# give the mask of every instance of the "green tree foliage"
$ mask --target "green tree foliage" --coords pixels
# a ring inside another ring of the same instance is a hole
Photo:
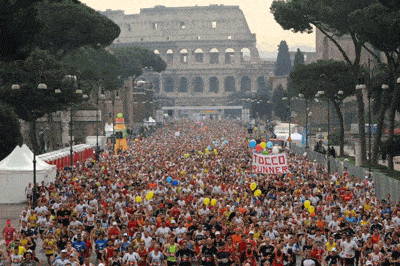
[[[294,70],[290,75],[290,78],[292,82],[292,88],[304,95],[307,100],[312,100],[318,91],[325,91],[324,97],[328,98],[334,107],[340,122],[340,154],[343,154],[344,144],[344,125],[343,116],[340,107],[342,100],[347,97],[355,94],[356,78],[354,74],[353,67],[342,61],[327,60],[329,61],[319,60],[319,61],[306,65],[301,65]],[[338,91],[342,91],[343,95],[338,95]]]
[[[300,50],[298,47],[294,60],[293,65],[293,69],[296,69],[298,66],[303,65],[304,65],[304,55]]]
[[[57,60],[46,51],[35,49],[25,61],[4,62],[0,64],[0,99],[5,103],[13,107],[15,112],[19,118],[30,124],[30,141],[35,151],[38,151],[36,132],[36,120],[42,117],[46,114],[65,109],[71,102],[79,102],[82,98],[72,92],[74,88],[63,82],[65,70],[64,65]],[[55,94],[54,89],[62,89],[63,93],[60,95]],[[46,84],[48,89],[39,89],[38,84]],[[13,84],[17,84],[21,87],[17,90],[11,89]]]
[[[43,49],[47,49],[53,54],[65,51],[76,49],[82,46],[89,45],[96,48],[101,48],[110,45],[115,38],[120,34],[120,29],[116,24],[106,17],[76,0],[34,0],[30,1],[20,0],[0,0],[1,11],[0,12],[0,34],[1,38],[0,47],[0,61],[8,62],[18,60],[25,60],[36,47]]]
[[[67,69],[67,73],[71,73],[71,75],[75,75],[78,73],[81,87],[89,92],[92,89],[98,86],[100,80],[101,80],[102,86],[108,90],[115,90],[120,88],[123,84],[125,71],[123,65],[117,57],[104,49],[95,49],[89,46],[85,46],[66,55],[63,59]]]
[[[37,10],[35,6],[38,0],[27,1],[23,0],[0,0],[0,46],[0,61],[5,61],[7,62],[17,60],[23,60],[27,58],[34,46],[35,37],[40,31],[41,25],[37,17]]]
[[[354,70],[356,77],[359,73],[360,68],[361,52],[363,48],[378,60],[380,59],[375,53],[366,47],[365,43],[357,34],[355,30],[355,24],[351,17],[352,13],[376,3],[376,0],[356,0],[352,1],[344,0],[301,0],[283,1],[275,0],[271,5],[270,9],[273,14],[276,21],[286,30],[292,30],[293,32],[312,33],[314,27],[318,29],[335,45],[342,55],[344,60],[350,65],[354,66]],[[359,128],[360,136],[362,160],[366,161],[366,142],[364,128],[365,128],[364,107],[363,99],[360,91],[357,95]],[[344,35],[349,35],[353,43],[354,58],[350,57],[346,51],[337,40],[337,38]]]
[[[288,103],[283,101],[282,98],[286,96],[287,92],[283,89],[282,85],[278,85],[275,89],[272,95],[271,103],[276,116],[282,121],[286,121],[289,120],[290,116],[288,107]]]
[[[149,68],[157,72],[161,72],[165,70],[167,66],[165,62],[161,57],[146,49],[139,47],[124,47],[120,48],[114,48],[113,52],[118,59],[119,59],[123,66],[124,70],[124,77],[131,77],[135,78],[139,77],[142,73],[142,68]]]
[[[2,160],[10,154],[15,147],[22,144],[22,137],[20,124],[18,118],[10,107],[4,105],[0,105],[0,125],[1,129],[0,134],[0,160]]]
[[[394,142],[395,113],[399,106],[400,98],[400,87],[396,85],[396,81],[400,74],[400,19],[400,10],[398,6],[394,10],[391,6],[398,1],[381,1],[374,4],[354,12],[351,17],[355,25],[354,28],[357,33],[364,42],[368,42],[372,44],[374,48],[383,52],[386,58],[385,63],[387,67],[388,78],[387,83],[389,86],[388,94],[384,96],[391,100],[387,103],[386,100],[381,101],[378,125],[373,156],[374,161],[377,161],[378,151],[381,141],[381,136],[383,128],[383,122],[386,111],[388,111],[389,125],[389,136],[388,143]],[[389,151],[388,156],[389,168],[393,169],[394,166],[393,161],[394,154]]]
[[[275,76],[283,76],[287,75],[291,72],[292,68],[289,51],[288,45],[287,45],[286,41],[281,41],[280,45],[278,47],[278,52],[276,65],[275,72]]]
[[[65,51],[72,51],[84,46],[90,46],[97,49],[109,46],[120,34],[120,28],[110,19],[78,1],[66,0],[45,0],[38,3],[38,17],[42,25],[41,31],[37,38],[36,44],[43,49],[49,50],[53,54]]]

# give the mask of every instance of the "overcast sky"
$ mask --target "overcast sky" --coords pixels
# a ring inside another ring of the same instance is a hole
[[[118,9],[125,10],[125,14],[135,14],[139,13],[141,8],[148,8],[157,5],[164,5],[168,7],[189,6],[199,5],[200,6],[206,6],[212,4],[237,5],[243,10],[251,31],[257,35],[257,46],[260,51],[266,51],[259,55],[269,57],[274,56],[277,50],[277,46],[281,40],[286,40],[292,52],[298,48],[304,51],[315,51],[315,34],[309,34],[293,33],[289,31],[284,31],[279,24],[275,22],[273,16],[270,12],[269,8],[273,0],[198,0],[148,0],[144,1],[134,0],[82,0],[80,1],[97,10],[104,11],[107,9]]]

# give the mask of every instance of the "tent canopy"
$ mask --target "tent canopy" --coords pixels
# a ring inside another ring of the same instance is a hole
[[[292,135],[291,133],[291,139],[294,140],[302,140],[303,136],[301,134],[297,133],[293,133]]]

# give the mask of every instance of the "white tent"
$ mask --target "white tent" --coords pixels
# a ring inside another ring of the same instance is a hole
[[[156,120],[150,116],[148,122],[151,123],[156,123]]]
[[[113,123],[110,124],[106,123],[105,124],[105,134],[108,138],[109,137],[112,135],[113,131]]]
[[[17,146],[7,157],[0,162],[0,203],[20,203],[26,201],[25,190],[29,182],[33,183],[33,152],[24,144],[22,147]],[[56,166],[48,164],[36,156],[36,181],[39,186],[43,180],[46,185],[55,180],[56,174]]]
[[[291,133],[291,139],[294,140],[302,140],[303,136],[301,134],[297,133],[293,133],[292,135]]]

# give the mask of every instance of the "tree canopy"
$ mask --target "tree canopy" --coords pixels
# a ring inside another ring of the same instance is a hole
[[[304,94],[305,98],[309,99],[313,99],[316,93],[321,90],[325,91],[325,96],[333,99],[337,99],[337,93],[339,90],[343,91],[342,99],[354,94],[355,92],[356,80],[353,70],[351,66],[342,61],[326,60],[320,60],[306,65],[301,65],[293,71],[291,72],[290,77],[292,81],[292,88],[298,92]],[[321,78],[321,74],[325,76],[325,78]]]
[[[300,50],[298,47],[294,60],[293,65],[293,69],[296,69],[298,66],[303,65],[304,65],[304,55]]]
[[[2,160],[11,153],[14,148],[18,145],[22,145],[22,137],[20,128],[20,124],[18,118],[13,111],[11,107],[3,105],[0,105],[0,125],[1,129],[0,134],[0,160]]]
[[[167,66],[164,60],[158,55],[154,54],[155,53],[144,48],[138,47],[123,47],[121,48],[113,48],[112,50],[115,56],[119,59],[123,66],[125,72],[124,73],[124,77],[132,77],[136,78],[140,76],[143,68],[149,68],[157,72],[161,72],[165,70]]]
[[[84,46],[89,46],[96,49],[107,47],[120,35],[120,28],[113,21],[78,1],[68,0],[45,0],[37,3],[38,14],[38,18],[42,25],[40,33],[37,37],[36,43],[42,49],[48,50],[53,54],[65,51],[72,51]]]
[[[65,51],[73,50],[85,45],[89,45],[95,48],[103,48],[111,44],[115,38],[119,37],[120,31],[119,26],[106,17],[76,0],[34,0],[30,1],[18,0],[0,0],[1,5],[0,18],[0,40],[8,40],[0,42],[0,61],[4,61],[25,60],[36,47],[49,51],[54,54]]]
[[[281,41],[281,42],[278,47],[278,52],[275,71],[275,76],[283,76],[287,75],[291,72],[292,68],[289,51],[288,45],[287,45],[286,41]]]

